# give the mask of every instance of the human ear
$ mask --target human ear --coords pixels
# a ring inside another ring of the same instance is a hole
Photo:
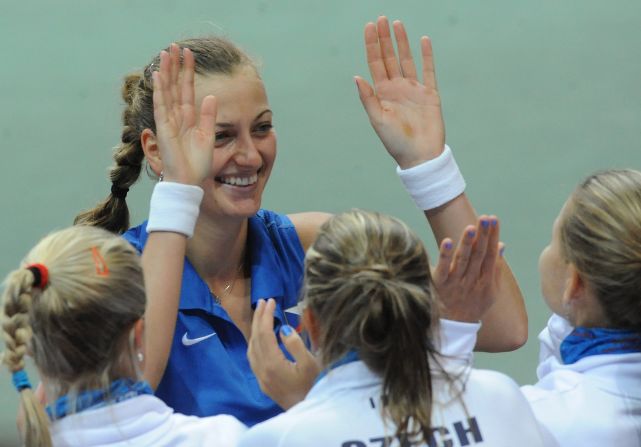
[[[582,303],[585,297],[586,286],[585,282],[576,268],[572,263],[568,267],[568,274],[562,299],[563,306],[568,312],[578,304]]]
[[[302,321],[304,329],[308,332],[310,338],[311,344],[312,352],[314,352],[318,349],[319,345],[320,337],[320,326],[317,318],[313,311],[309,307],[305,307],[303,311],[302,317]]]
[[[147,128],[142,131],[140,138],[141,145],[147,161],[153,172],[159,177],[163,169],[162,160],[156,137],[154,133],[151,129]]]
[[[144,352],[144,322],[143,318],[141,318],[135,322],[133,326],[134,342],[134,347],[137,352]]]

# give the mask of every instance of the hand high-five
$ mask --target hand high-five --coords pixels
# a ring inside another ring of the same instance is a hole
[[[444,239],[440,245],[440,255],[438,264],[433,271],[433,280],[439,299],[443,306],[443,317],[452,320],[471,322],[479,321],[496,300],[498,283],[500,278],[500,269],[497,265],[497,260],[502,255],[503,245],[499,240],[499,222],[496,216],[487,216],[483,215],[478,220],[476,227],[471,225],[465,228],[455,252],[451,238]]]
[[[192,52],[186,48],[182,50],[183,60],[182,71],[180,65],[180,49],[176,44],[172,44],[168,54],[165,50],[160,53],[160,70],[153,73],[153,87],[154,115],[156,126],[156,136],[162,158],[164,178],[169,181],[198,185],[210,174],[211,169],[215,136],[216,100],[214,96],[206,96],[202,102],[197,123],[194,89],[194,60]]]
[[[441,109],[440,97],[437,90],[431,43],[428,37],[421,37],[422,69],[423,84],[418,80],[416,67],[411,53],[406,32],[402,23],[398,20],[393,23],[394,33],[398,49],[398,58],[395,53],[387,17],[379,17],[376,24],[368,23],[365,28],[365,43],[368,63],[374,86],[359,77],[355,77],[361,101],[377,134],[390,154],[394,158],[401,168],[406,169],[438,156],[443,151],[445,140],[445,132]]]

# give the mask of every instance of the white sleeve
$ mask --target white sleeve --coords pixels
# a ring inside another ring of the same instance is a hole
[[[440,319],[440,328],[439,337],[437,343],[437,348],[440,354],[445,357],[465,358],[469,358],[473,353],[477,338],[477,333],[481,326],[481,323],[469,323],[444,319]]]
[[[279,429],[269,420],[252,427],[241,436],[236,447],[276,447],[282,444],[283,431]]]

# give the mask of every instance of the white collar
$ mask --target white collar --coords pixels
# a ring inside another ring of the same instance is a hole
[[[541,361],[537,369],[537,375],[542,386],[547,379],[551,379],[553,374],[577,373],[594,380],[595,385],[609,392],[617,394],[625,393],[641,397],[641,388],[639,380],[641,368],[641,353],[613,354],[594,355],[583,358],[572,364],[563,364],[560,353],[560,345],[564,339],[573,329],[569,322],[558,315],[554,314],[550,317],[546,328],[540,333],[539,338],[541,345]]]

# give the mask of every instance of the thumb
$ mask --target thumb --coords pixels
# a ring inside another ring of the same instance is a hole
[[[358,89],[359,97],[366,112],[371,121],[378,121],[381,114],[381,106],[372,86],[365,80],[359,76],[355,76],[354,80]]]

